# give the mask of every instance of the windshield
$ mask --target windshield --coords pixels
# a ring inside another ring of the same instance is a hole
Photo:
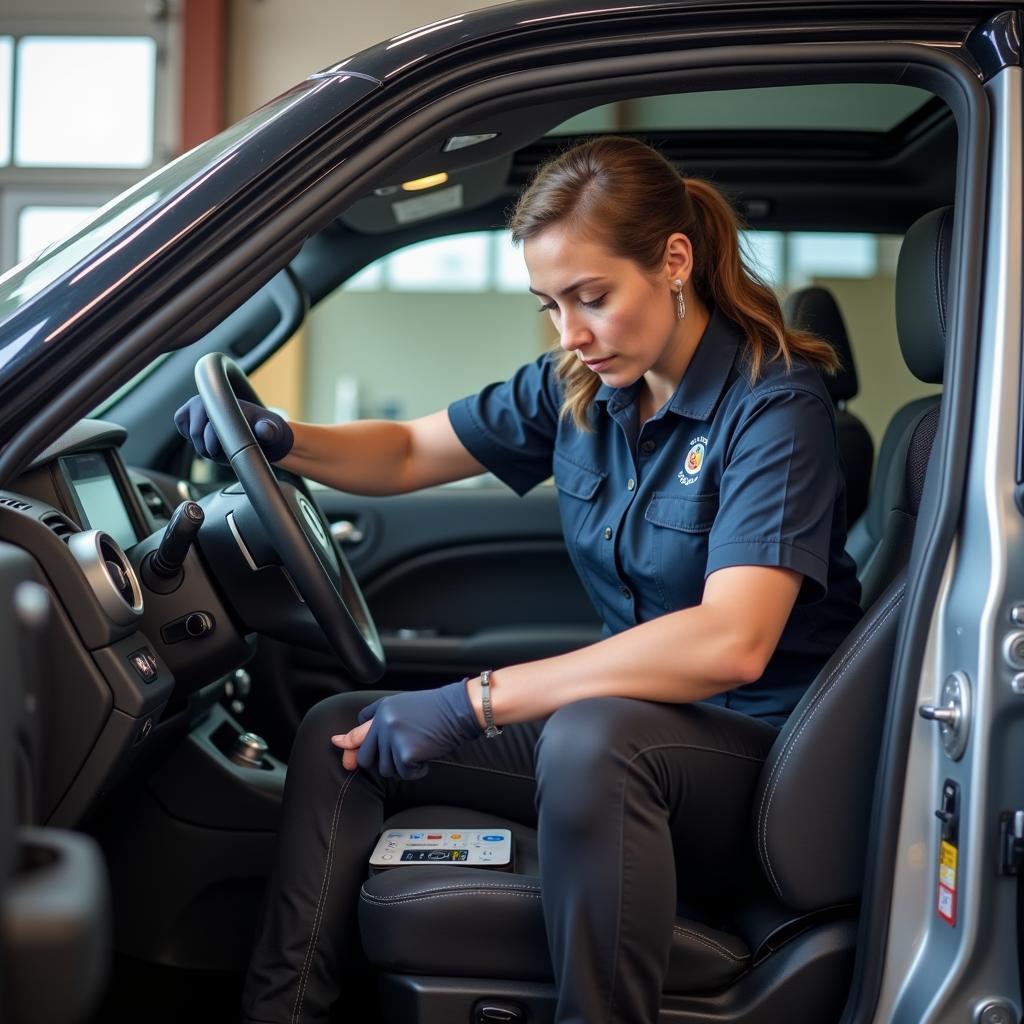
[[[98,210],[79,230],[60,242],[55,243],[33,258],[14,267],[0,278],[0,322],[66,272],[86,256],[149,209],[165,199],[202,170],[222,158],[244,138],[282,114],[298,98],[294,90],[281,96],[236,124],[184,154],[129,189]]]

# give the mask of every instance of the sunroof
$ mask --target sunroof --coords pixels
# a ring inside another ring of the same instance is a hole
[[[861,131],[887,132],[920,108],[933,97],[929,92],[907,86],[864,83],[851,83],[703,92],[657,96],[621,101],[584,111],[552,129],[548,135],[558,135],[618,131],[658,131],[739,129]]]

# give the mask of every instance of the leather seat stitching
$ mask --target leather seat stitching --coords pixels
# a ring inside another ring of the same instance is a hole
[[[539,886],[507,884],[486,884],[478,882],[461,884],[454,884],[422,889],[413,894],[402,893],[390,895],[373,894],[361,886],[361,891],[370,899],[382,902],[395,901],[400,901],[411,895],[430,893],[453,893],[463,891],[519,891],[533,893],[541,893]]]
[[[301,1015],[305,988],[312,965],[312,961],[322,919],[333,859],[338,821],[344,798],[356,774],[351,771],[339,790],[333,814],[324,872],[312,930],[301,972],[292,1015],[292,1024],[296,1024]]]
[[[722,945],[713,940],[708,937],[687,929],[677,926],[673,926],[673,932],[688,936],[717,952],[721,955],[735,962],[741,962],[749,958],[749,954],[742,956],[737,956]]]
[[[403,903],[440,899],[455,894],[451,892],[440,892],[434,895],[411,895],[399,898],[393,898],[395,902],[387,903],[361,890],[361,898],[369,903],[384,906],[394,906]],[[541,893],[521,892],[505,892],[480,889],[474,895],[512,895],[530,899],[541,899]]]
[[[759,813],[759,837],[764,865],[767,869],[777,895],[782,896],[781,886],[773,870],[767,842],[767,823],[770,806],[783,771],[798,741],[810,720],[820,707],[835,684],[845,673],[872,636],[878,631],[902,600],[905,588],[901,586],[894,596],[890,605],[870,627],[849,652],[847,656],[825,682],[805,709],[802,719],[787,743],[783,755],[772,770]]]

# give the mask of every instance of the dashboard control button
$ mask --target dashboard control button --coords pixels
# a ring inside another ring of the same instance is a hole
[[[187,635],[193,638],[200,638],[213,630],[213,620],[209,615],[203,612],[195,612],[185,617],[185,631]]]
[[[145,683],[151,682],[157,676],[157,666],[155,657],[147,649],[143,648],[128,655],[128,660],[141,680]]]
[[[209,634],[215,629],[215,620],[210,613],[203,611],[197,611],[165,623],[161,628],[161,636],[165,644],[173,644],[188,639],[200,639]]]

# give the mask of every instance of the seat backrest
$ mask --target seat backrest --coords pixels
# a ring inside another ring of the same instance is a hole
[[[839,448],[845,471],[847,522],[852,523],[862,516],[868,501],[874,455],[873,440],[864,422],[846,408],[846,403],[857,395],[859,388],[858,377],[844,320],[832,292],[825,288],[814,286],[793,291],[785,300],[782,307],[786,325],[796,329],[811,332],[831,345],[839,358],[840,368],[834,375],[823,374],[823,379],[836,408]]]
[[[914,523],[910,510],[913,497],[912,488],[923,479],[925,465],[910,462],[911,440],[920,431],[935,433],[941,397],[932,396],[909,402],[896,411],[884,432],[872,488],[864,515],[851,527],[846,547],[856,563],[862,590],[861,607],[871,607],[908,558]],[[949,207],[925,215],[910,228],[904,241],[897,270],[896,303],[897,330],[902,354],[908,369],[923,383],[942,384],[947,321],[947,289],[953,214]]]
[[[938,408],[933,406],[909,422],[892,461],[890,492],[891,514],[885,517],[879,550],[887,552],[883,589],[813,683],[783,727],[765,762],[753,808],[755,844],[765,875],[776,896],[788,906],[803,912],[853,902],[860,896],[872,791],[911,542],[938,419]],[[897,305],[901,347],[911,369],[922,379],[941,379],[946,327],[946,288],[952,211],[947,209],[928,214],[910,228],[901,252],[897,275]],[[911,302],[910,288],[917,292],[916,304]]]

